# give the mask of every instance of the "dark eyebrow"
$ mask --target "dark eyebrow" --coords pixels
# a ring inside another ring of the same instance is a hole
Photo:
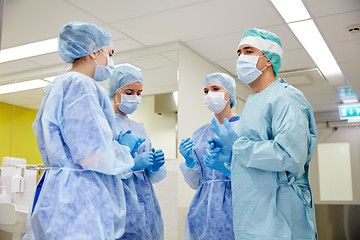
[[[216,84],[214,85],[213,86],[212,84],[211,89],[217,88],[220,88],[221,86]]]
[[[247,47],[244,47],[243,49],[244,51],[250,49],[251,50],[254,48],[250,46]],[[238,49],[237,54],[238,52],[238,54],[242,52],[242,50]]]

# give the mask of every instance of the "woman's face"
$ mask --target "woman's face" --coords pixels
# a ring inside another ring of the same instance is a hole
[[[216,92],[224,92],[225,94],[225,99],[227,102],[230,98],[228,92],[221,86],[217,84],[213,83],[209,83],[205,86],[204,90],[204,94],[207,95],[209,91]]]
[[[121,94],[128,95],[134,95],[141,96],[141,94],[143,90],[143,84],[139,82],[135,82],[130,84],[129,84],[123,87],[116,92],[115,96],[118,103],[121,103]]]

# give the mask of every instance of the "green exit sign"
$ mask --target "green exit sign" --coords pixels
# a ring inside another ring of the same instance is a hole
[[[339,99],[344,100],[342,99],[357,98],[356,94],[354,92],[351,87],[347,86],[341,86],[343,87],[338,87],[338,93]]]
[[[340,119],[342,120],[347,119],[356,118],[360,117],[360,104],[353,104],[349,105],[340,105],[338,106],[340,115]]]

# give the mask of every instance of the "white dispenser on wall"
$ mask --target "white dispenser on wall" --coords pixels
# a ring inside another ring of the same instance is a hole
[[[7,232],[12,234],[12,239],[21,239],[26,231],[27,220],[27,216],[31,208],[31,204],[33,200],[36,187],[37,171],[31,170],[26,163],[26,159],[10,157],[4,157],[1,162],[0,173],[0,230]],[[2,239],[1,234],[0,239]]]
[[[11,196],[7,194],[6,187],[7,186],[0,186],[0,203],[11,203]]]

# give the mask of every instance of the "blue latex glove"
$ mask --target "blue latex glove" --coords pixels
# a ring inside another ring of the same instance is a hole
[[[218,138],[211,138],[211,139],[206,142],[208,142],[210,147],[210,151],[209,152],[206,148],[206,154],[203,159],[206,166],[213,169],[220,171],[226,175],[229,176],[231,172],[230,173],[231,168],[230,168],[232,153],[232,148],[225,146],[222,141]]]
[[[153,172],[155,172],[159,170],[165,163],[165,159],[163,151],[160,149],[159,149],[155,151],[154,147],[152,150],[152,151],[154,155],[154,158],[153,165],[150,167]]]
[[[192,168],[195,166],[195,162],[193,156],[192,149],[194,144],[192,140],[189,138],[187,138],[182,140],[180,146],[179,145],[179,150],[182,155],[185,159],[185,162],[188,167]]]
[[[235,131],[232,128],[227,118],[224,118],[224,123],[225,129],[222,128],[221,125],[218,120],[214,117],[211,122],[213,126],[214,127],[210,127],[210,128],[221,140],[225,147],[226,146],[232,148],[232,147],[235,142],[239,137]]]
[[[153,165],[154,157],[154,153],[152,152],[143,152],[134,158],[134,165],[132,169],[134,171],[142,169],[147,167]]]
[[[134,155],[137,151],[139,147],[145,140],[146,139],[138,137],[135,135],[131,134],[131,130],[129,130],[125,132],[120,131],[118,138],[118,142],[123,145],[127,146],[130,148],[130,152],[134,157]]]

